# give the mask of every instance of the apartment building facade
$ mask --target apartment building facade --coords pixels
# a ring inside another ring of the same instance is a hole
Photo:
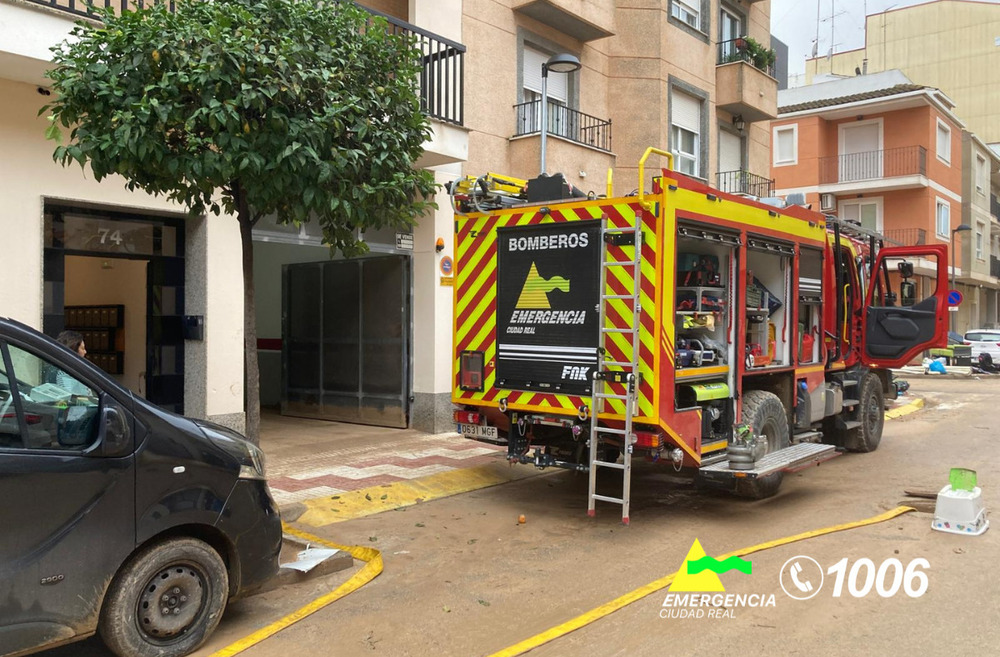
[[[88,170],[57,165],[52,159],[53,143],[45,139],[46,118],[37,114],[50,97],[45,71],[51,66],[50,48],[65,40],[76,20],[88,19],[83,4],[69,0],[0,0],[0,144],[4,202],[0,208],[0,258],[15,275],[0,291],[0,313],[55,335],[64,328],[78,328],[90,339],[91,358],[129,388],[168,409],[242,428],[244,420],[243,309],[239,226],[234,217],[193,216],[164,199],[126,190],[123,179],[112,177],[97,184]],[[435,248],[438,236],[450,242],[452,219],[446,194],[440,194],[438,210],[424,217],[413,231],[379,231],[364,235],[371,248],[370,257],[348,261],[332,259],[314,226],[279,226],[265,217],[254,232],[262,400],[298,415],[440,430],[438,419],[449,416],[451,289],[440,285],[439,266],[447,251]],[[417,165],[434,171],[440,183],[455,177],[468,153],[468,133],[462,125],[462,65],[461,0],[409,0],[405,16],[423,25],[392,17],[389,29],[411,35],[425,52],[421,89],[422,107],[431,119],[432,134]],[[283,316],[297,317],[286,340]],[[117,309],[111,326],[98,309]]]
[[[647,146],[668,147],[675,155],[675,167],[728,191],[765,196],[771,194],[769,120],[777,116],[777,86],[769,56],[769,3],[749,0],[362,0],[359,4],[388,18],[391,30],[409,33],[423,49],[422,102],[434,130],[418,165],[433,171],[439,183],[492,171],[530,179],[540,172],[542,66],[553,54],[568,53],[580,59],[579,71],[547,75],[547,172],[563,172],[570,183],[586,191],[605,192],[608,169],[613,167],[615,193],[624,194],[638,187],[636,163]],[[10,146],[0,160],[7,202],[0,210],[5,238],[0,256],[23,275],[20,285],[0,290],[0,312],[53,334],[70,325],[78,307],[108,305],[124,307],[124,321],[108,344],[121,366],[114,374],[128,387],[171,409],[241,427],[244,400],[241,276],[238,227],[233,217],[192,217],[165,200],[127,191],[119,178],[97,184],[87,172],[54,164],[38,110],[46,101],[49,48],[64,40],[82,13],[71,0],[0,0],[0,92],[9,100],[0,110],[0,142]],[[331,256],[314,226],[279,226],[265,217],[254,230],[258,341],[262,403],[288,414],[441,431],[453,429],[449,398],[453,380],[452,212],[443,189],[434,210],[411,231],[371,231],[363,235],[371,250],[368,257],[349,261]],[[116,243],[94,246],[93,235],[116,233],[129,235],[132,252],[124,253]],[[183,330],[186,320],[204,322],[200,337]]]
[[[1000,159],[956,117],[952,101],[940,90],[916,84],[897,70],[789,89],[779,93],[779,118],[771,124],[774,145],[772,171],[778,196],[800,191],[814,207],[883,233],[892,242],[907,245],[956,242],[954,270],[957,287],[965,297],[954,317],[956,331],[997,325],[997,279],[990,271],[990,256],[997,250],[1000,219],[990,214],[989,200],[999,181],[995,175]],[[931,279],[924,277],[921,284],[931,284]],[[971,230],[955,230],[966,224]]]
[[[828,75],[852,77],[859,71],[869,74],[898,68],[913,81],[940,89],[954,101],[957,113],[971,130],[988,144],[1000,144],[1000,121],[996,121],[995,92],[1000,83],[1000,3],[969,0],[934,0],[917,5],[894,8],[884,12],[868,15],[865,22],[865,45],[860,48],[807,60],[805,71],[806,85]]]

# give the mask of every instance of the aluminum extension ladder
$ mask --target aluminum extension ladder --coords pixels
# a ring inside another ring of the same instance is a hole
[[[642,238],[641,216],[637,216],[632,227],[621,228],[608,225],[608,217],[603,215],[601,231],[604,244],[601,268],[601,302],[599,308],[599,331],[598,367],[593,376],[589,463],[588,516],[595,516],[597,500],[622,505],[622,522],[627,525],[629,521],[632,451],[636,440],[633,430],[633,420],[638,404],[640,339]],[[624,429],[598,428],[598,417],[606,399],[620,400],[625,402]],[[597,468],[621,469],[623,477],[621,498],[597,494]],[[627,328],[609,328],[605,326],[607,304],[613,300],[631,302],[632,312],[631,325]],[[606,278],[610,274],[609,268],[632,267],[633,286],[631,294],[607,294]],[[606,346],[610,334],[631,335],[632,359],[626,362],[605,360]],[[598,434],[621,435],[623,446],[621,463],[598,460]],[[635,246],[632,260],[609,260],[609,246],[631,246]],[[626,390],[625,395],[609,392],[608,385],[612,383],[623,384]]]

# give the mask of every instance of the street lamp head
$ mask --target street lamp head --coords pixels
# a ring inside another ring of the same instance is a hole
[[[951,231],[953,235],[958,232],[970,231],[973,229],[967,224],[961,224]]]
[[[548,70],[559,73],[570,73],[579,70],[582,66],[580,60],[574,55],[567,53],[558,53],[549,58],[543,67],[543,71]]]

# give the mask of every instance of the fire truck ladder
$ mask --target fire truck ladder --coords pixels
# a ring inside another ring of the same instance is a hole
[[[599,320],[600,334],[598,354],[598,367],[592,382],[592,413],[589,449],[589,466],[588,515],[594,517],[598,500],[622,505],[622,522],[627,525],[629,521],[632,451],[636,439],[633,430],[633,417],[637,412],[639,383],[640,325],[641,303],[640,299],[642,248],[641,218],[637,216],[633,226],[621,228],[609,225],[606,214],[602,219],[602,239],[607,246],[603,249],[601,273],[601,302],[599,306]],[[597,494],[597,470],[602,467],[621,470],[623,477],[621,498]],[[630,294],[607,294],[606,280],[610,267],[632,268],[633,286]],[[609,334],[631,335],[632,356],[630,361],[609,361],[604,359]],[[607,305],[614,300],[631,303],[632,312],[631,325],[626,328],[609,328],[605,326]],[[624,401],[624,429],[599,427],[598,417],[607,399]],[[622,463],[598,459],[599,434],[621,435],[622,445]],[[608,246],[625,246],[634,245],[633,257],[629,260],[609,259]],[[608,389],[609,384],[623,384],[626,390],[626,394],[616,394]]]

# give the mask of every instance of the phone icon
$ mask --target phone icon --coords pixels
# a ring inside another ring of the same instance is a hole
[[[790,578],[794,586],[800,591],[804,593],[812,592],[813,586],[811,582],[807,580],[803,581],[800,580],[800,576],[803,570],[801,565],[796,561],[790,568]]]
[[[791,598],[797,600],[807,600],[817,595],[824,585],[824,571],[818,562],[810,556],[798,555],[787,560],[782,567],[779,577],[779,582],[784,592]]]

